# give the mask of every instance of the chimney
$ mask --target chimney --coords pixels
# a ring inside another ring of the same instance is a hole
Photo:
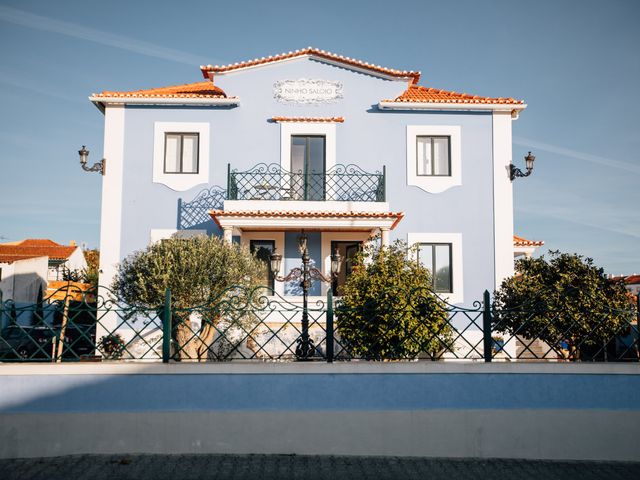
[[[69,245],[72,246],[76,246],[76,244],[75,240],[71,240]]]

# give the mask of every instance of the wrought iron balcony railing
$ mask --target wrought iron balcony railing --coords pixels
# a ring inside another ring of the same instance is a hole
[[[291,172],[284,169],[279,164],[268,164],[261,163],[246,171],[230,170],[232,166],[228,165],[228,172],[227,199],[232,200],[263,200],[346,201],[384,202],[386,197],[385,187],[386,171],[384,166],[382,172],[368,173],[355,165],[335,165],[323,173],[309,172]]]

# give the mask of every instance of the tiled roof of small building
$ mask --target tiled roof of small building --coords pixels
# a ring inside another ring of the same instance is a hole
[[[544,241],[532,241],[516,235],[514,235],[513,238],[514,246],[534,246],[538,247],[544,245]]]
[[[274,122],[289,122],[298,123],[302,122],[317,123],[344,123],[344,117],[287,117],[275,116],[270,119]]]
[[[348,57],[347,57],[311,47],[307,48],[241,62],[225,65],[204,65],[200,67],[205,78],[209,77],[209,73],[223,73],[240,69],[276,62],[304,56],[315,57],[355,67],[390,76],[401,78],[412,78],[414,83],[418,81],[420,77],[420,71],[411,71],[401,70],[384,67]]]
[[[59,244],[49,239],[26,239],[26,240],[4,244],[0,244],[0,255],[5,255],[20,256],[27,258],[42,256],[46,256],[53,260],[66,260],[78,247],[75,245],[68,246]]]
[[[137,97],[148,98],[227,98],[226,93],[220,88],[216,86],[210,81],[201,82],[150,89],[120,92],[116,91],[104,91],[99,94],[94,94],[94,97],[112,97],[133,98]]]
[[[517,100],[513,98],[493,97],[485,97],[463,93],[415,85],[410,85],[402,94],[394,99],[382,100],[384,102],[444,103],[483,104],[507,104],[520,105],[525,103],[521,100]]]
[[[228,217],[267,218],[395,218],[396,220],[391,228],[393,229],[404,216],[404,212],[357,212],[349,211],[345,212],[325,211],[268,211],[262,210],[240,211],[210,210],[209,214],[220,227],[217,217]]]

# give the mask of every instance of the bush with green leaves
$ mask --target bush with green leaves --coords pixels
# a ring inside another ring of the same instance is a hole
[[[128,257],[119,265],[112,287],[115,293],[130,306],[145,309],[163,308],[166,288],[170,288],[174,315],[174,333],[180,359],[205,359],[216,333],[216,325],[221,318],[220,303],[251,291],[258,283],[266,266],[252,255],[247,248],[234,244],[228,244],[218,237],[200,236],[188,239],[169,239],[149,245],[145,250],[137,251]],[[194,328],[190,319],[194,306],[201,317],[200,329]]]
[[[106,359],[116,360],[121,359],[123,355],[125,350],[125,342],[123,338],[118,334],[109,334],[101,337],[99,343],[99,347],[102,351]]]
[[[388,360],[411,359],[426,355],[433,359],[439,358],[445,350],[453,349],[452,329],[448,322],[448,314],[445,303],[433,293],[431,273],[415,259],[416,255],[407,254],[407,246],[402,242],[396,242],[392,246],[366,249],[357,256],[352,272],[341,291],[342,297],[336,308],[336,323],[340,341],[352,356],[372,360]]]
[[[628,333],[630,322],[635,321],[635,309],[623,284],[610,281],[604,273],[603,269],[595,266],[591,258],[585,258],[580,255],[551,251],[548,259],[544,257],[520,259],[516,263],[516,275],[504,280],[495,294],[493,305],[494,311],[494,331],[516,335],[528,340],[541,339],[559,354],[565,355],[563,346],[567,347],[569,360],[577,360],[586,354],[600,354],[614,341],[616,336]]]

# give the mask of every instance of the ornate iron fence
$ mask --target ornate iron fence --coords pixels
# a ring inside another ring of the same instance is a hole
[[[110,360],[162,360],[162,310],[156,309],[134,308],[117,300],[113,293],[101,286],[99,295],[94,291],[84,291],[75,286],[71,285],[59,289],[40,301],[32,304],[15,302],[11,300],[3,301],[0,296],[0,362],[23,361],[50,362]]]
[[[282,297],[263,287],[252,290],[235,286],[207,304],[186,308],[172,302],[169,290],[163,304],[154,308],[126,305],[107,289],[100,288],[100,296],[69,286],[35,303],[25,304],[0,299],[0,362],[133,361],[295,361],[298,343],[302,334],[302,306],[292,297]],[[499,361],[639,361],[640,335],[638,309],[631,304],[627,310],[605,311],[563,319],[559,313],[541,310],[539,305],[524,305],[516,309],[499,311],[492,308],[489,292],[485,292],[484,300],[468,308],[450,305],[428,293],[417,293],[409,299],[397,299],[383,310],[363,307],[355,313],[333,299],[329,290],[327,298],[311,303],[308,309],[309,333],[315,348],[310,360],[323,361]],[[433,314],[433,301],[438,303],[437,314]],[[357,312],[359,326],[353,321]]]
[[[279,164],[268,164],[261,163],[246,171],[232,171],[229,163],[228,168],[228,200],[290,200],[321,201],[329,200],[348,201],[385,202],[385,184],[386,170],[384,166],[382,172],[368,173],[355,165],[336,165],[324,172],[291,172],[284,169]]]

